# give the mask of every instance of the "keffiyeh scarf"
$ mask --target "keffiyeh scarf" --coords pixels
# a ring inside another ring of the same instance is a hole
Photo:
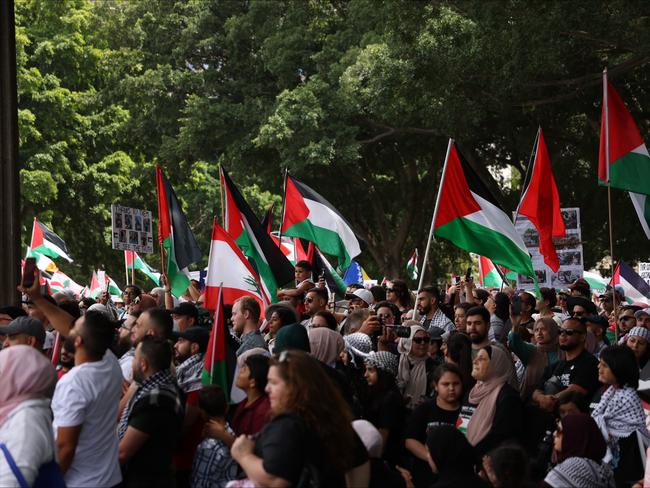
[[[190,357],[182,363],[176,368],[176,377],[179,388],[187,393],[197,390],[201,388],[201,377],[203,369],[203,365],[204,353],[199,353]]]
[[[590,459],[578,457],[571,457],[559,464],[548,473],[544,480],[544,482],[554,488],[574,487],[577,488],[592,488],[594,487],[613,488],[615,484],[613,472],[607,463],[598,463]]]
[[[604,461],[609,462],[613,461],[614,468],[618,463],[618,440],[625,438],[638,431],[645,446],[650,445],[650,435],[645,423],[645,415],[639,398],[635,390],[628,386],[621,388],[610,386],[603,395],[600,401],[593,411],[592,416],[607,442],[608,448]]]
[[[173,402],[175,413],[182,412],[183,409],[178,388],[170,370],[166,369],[156,373],[143,382],[131,399],[130,399],[121,415],[118,427],[118,436],[120,440],[123,438],[128,426],[128,420],[135,405],[140,401],[149,399],[152,403],[157,403],[158,399],[161,395],[169,398]]]

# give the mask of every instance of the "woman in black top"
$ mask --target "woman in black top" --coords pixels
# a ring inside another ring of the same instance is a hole
[[[398,462],[401,452],[401,434],[405,412],[404,401],[397,387],[395,379],[398,364],[396,356],[386,351],[376,352],[372,351],[365,360],[366,371],[365,376],[368,386],[368,393],[363,406],[364,418],[372,423],[379,431],[382,436],[384,449],[382,457],[392,465]]]
[[[271,360],[266,391],[270,399],[272,420],[265,426],[256,439],[243,435],[238,437],[231,448],[232,457],[237,461],[251,481],[257,486],[338,486],[367,484],[369,477],[369,467],[367,453],[351,425],[352,417],[350,410],[337,389],[323,371],[316,359],[301,351],[287,350]],[[358,476],[362,472],[361,478],[349,479],[353,474]]]

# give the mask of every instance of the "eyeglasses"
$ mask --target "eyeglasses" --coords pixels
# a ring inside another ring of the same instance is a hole
[[[315,300],[312,298],[306,298],[304,301],[304,303],[311,303]]]
[[[430,338],[428,337],[417,337],[412,339],[412,342],[418,344],[429,344],[430,342]]]
[[[388,293],[389,292],[394,292],[394,289],[392,288],[386,288],[386,292]]]
[[[583,332],[579,330],[563,328],[560,328],[559,333],[560,334],[565,334],[570,337],[577,333],[580,334],[584,333]]]
[[[574,311],[572,314],[573,317],[582,317],[584,314],[584,312],[580,311]]]

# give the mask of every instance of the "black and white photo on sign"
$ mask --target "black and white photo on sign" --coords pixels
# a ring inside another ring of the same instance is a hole
[[[147,215],[143,217],[143,230],[146,232],[150,233],[151,231],[151,220],[149,216]]]
[[[139,232],[142,231],[142,216],[138,214],[136,214],[135,217],[135,230]]]
[[[140,233],[140,245],[144,247],[148,246],[147,245],[147,241],[148,241],[146,233]]]
[[[570,251],[557,252],[560,265],[565,266],[582,266],[582,255],[581,251],[577,250],[568,250]]]
[[[129,213],[125,213],[124,216],[124,228],[127,229],[132,229],[132,215]]]
[[[528,248],[532,247],[533,248],[537,248],[539,245],[539,236],[537,232],[534,228],[527,228],[524,232],[522,237],[525,245]]]
[[[122,243],[127,243],[128,241],[128,237],[127,233],[128,231],[124,229],[121,229],[119,232],[119,242]]]
[[[581,246],[582,244],[579,234],[575,230],[571,231],[567,230],[565,237],[559,238],[553,238],[553,242],[557,251],[568,249],[575,249]]]
[[[578,228],[578,214],[577,209],[573,208],[563,209],[561,211],[562,217],[564,221],[565,227],[568,230],[574,230]]]
[[[582,277],[583,268],[578,268],[574,269],[562,269],[552,276],[551,285],[556,288],[562,288],[568,286],[576,280]]]
[[[129,244],[132,244],[137,245],[139,241],[138,240],[138,233],[134,231],[129,231]]]
[[[116,212],[115,215],[115,228],[121,229],[122,227],[123,229],[123,222],[122,213],[120,212]]]

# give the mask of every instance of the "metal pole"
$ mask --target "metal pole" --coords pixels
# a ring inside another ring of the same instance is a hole
[[[129,281],[128,264],[127,253],[129,252],[128,250],[124,250],[125,266],[126,285],[127,286],[129,285]]]
[[[422,287],[427,263],[431,244],[433,237],[434,226],[441,194],[442,189],[444,184],[445,174],[449,158],[450,151],[453,144],[453,139],[450,138],[448,144],[445,160],[442,172],[441,180],[432,218],[431,225],[426,248],[424,258],[423,257],[422,270],[418,286],[419,291]]]
[[[20,301],[16,288],[20,280],[20,264],[21,260],[20,245],[21,235],[19,169],[18,156],[19,144],[18,139],[16,63],[14,0],[1,0],[0,5],[0,203],[0,248],[2,252],[0,258],[0,305],[18,305]]]

